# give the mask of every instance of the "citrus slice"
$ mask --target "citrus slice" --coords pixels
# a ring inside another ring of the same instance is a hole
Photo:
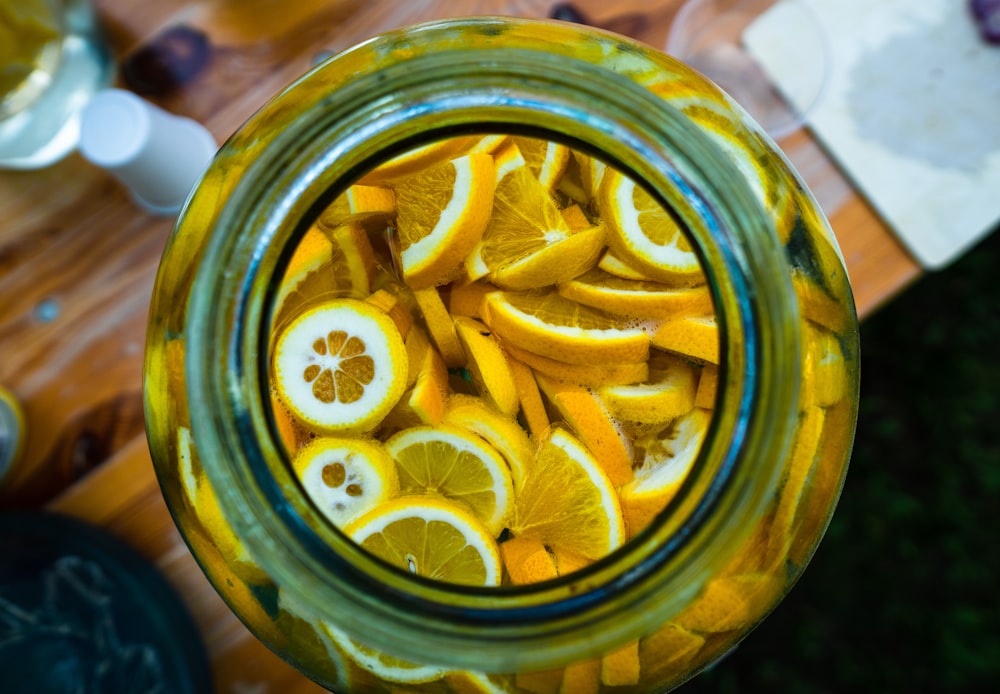
[[[464,156],[413,174],[392,184],[397,200],[397,226],[400,247],[399,259],[404,280],[413,288],[425,288],[444,283],[459,269],[463,260],[478,243],[489,221],[493,206],[494,164],[491,155],[478,153]]]
[[[611,275],[624,279],[654,282],[658,281],[634,268],[616,256],[613,251],[607,250],[598,262],[598,268],[606,272]]]
[[[681,316],[664,322],[657,328],[652,337],[653,346],[700,362],[718,365],[720,360],[720,338],[715,315]]]
[[[779,591],[785,586],[785,578],[775,573],[754,573],[719,578],[709,581],[701,595],[686,609],[676,617],[677,623],[688,630],[707,634],[732,631],[746,628],[760,619],[777,598]]]
[[[478,397],[456,393],[450,396],[442,422],[473,432],[482,438],[499,452],[509,466],[514,490],[518,490],[535,455],[535,446],[526,433],[513,417],[503,414],[490,404]]]
[[[382,680],[389,682],[414,685],[438,680],[446,674],[447,670],[436,666],[406,661],[369,647],[354,639],[328,622],[320,621],[318,627],[325,632],[338,648],[364,671],[371,673]],[[368,688],[375,686],[373,682]]]
[[[675,287],[655,282],[621,278],[597,268],[561,284],[558,289],[560,294],[579,303],[599,308],[613,314],[640,318],[667,319],[683,314],[704,314],[712,312],[713,302],[707,286]]]
[[[515,537],[533,537],[549,547],[575,553],[589,559],[601,558],[621,546],[625,540],[625,529],[617,496],[613,484],[585,446],[564,429],[554,426],[540,444],[536,458],[515,501],[510,529]]]
[[[396,212],[396,197],[391,189],[382,187],[354,184],[338,196],[319,216],[316,223],[322,230],[333,229],[348,223],[367,225],[387,224]]]
[[[696,367],[684,360],[656,350],[649,359],[649,379],[644,383],[629,385],[612,385],[601,387],[598,391],[599,397],[614,417],[622,421],[646,424],[669,421],[687,413],[693,408],[697,389],[697,378]]]
[[[627,441],[593,392],[585,387],[553,380],[539,375],[537,381],[541,390],[568,425],[597,461],[615,487],[624,484],[632,479],[632,452]]]
[[[372,429],[401,397],[406,381],[407,363],[404,342],[392,320],[375,306],[353,299],[333,300],[307,311],[294,320],[280,335],[275,346],[273,368],[276,387],[281,400],[301,421],[318,430],[328,432],[360,432]]]
[[[380,288],[370,294],[365,300],[385,313],[392,319],[404,340],[413,326],[413,316],[409,308],[399,295],[384,288]]]
[[[532,172],[515,144],[511,142],[495,154],[497,180],[491,218],[479,242],[465,261],[466,273],[470,279],[479,279],[526,257],[550,244],[568,238],[572,233],[550,193]]]
[[[484,301],[483,320],[500,339],[528,351],[572,364],[587,364],[641,362],[648,358],[649,338],[642,329],[598,309],[582,305],[561,296],[556,291],[536,290],[525,292],[494,292],[487,295]]]
[[[519,399],[520,415],[524,422],[534,441],[540,441],[549,428],[550,423],[546,409],[540,393],[534,373],[531,368],[521,361],[515,358],[508,358]]]
[[[701,280],[702,272],[698,257],[677,220],[632,179],[609,167],[603,178],[599,204],[608,228],[608,244],[617,257],[643,274],[658,280],[671,283],[693,283]]]
[[[466,283],[452,285],[448,294],[448,310],[452,316],[465,316],[479,319],[482,315],[482,304],[486,295],[498,289],[494,284],[480,280]]]
[[[710,412],[696,408],[662,430],[636,440],[634,444],[642,456],[634,472],[634,479],[620,490],[621,505],[630,538],[634,536],[647,526],[666,506],[677,492],[694,464],[706,435],[711,418]]]
[[[435,495],[461,505],[473,513],[494,536],[500,533],[509,514],[513,496],[511,472],[501,455],[480,437],[453,426],[443,424],[437,427],[423,426],[409,428],[395,434],[385,444],[396,465],[401,493]]]
[[[501,579],[501,562],[498,548],[490,533],[475,516],[457,505],[441,499],[421,495],[400,497],[380,505],[348,524],[344,530],[347,535],[372,554],[401,569],[420,576],[445,582],[479,586],[498,586]]]
[[[398,493],[398,481],[393,460],[379,442],[365,439],[337,439],[324,437],[315,439],[298,451],[292,461],[293,470],[311,500],[328,519],[338,527],[343,527],[353,518],[390,499]]]
[[[575,232],[584,230],[594,226],[579,204],[575,203],[567,207],[562,209],[561,213],[571,231]]]
[[[554,190],[566,169],[571,157],[570,150],[567,146],[557,142],[545,139],[514,136],[513,140],[522,154],[528,167],[545,189],[549,191]]]
[[[610,384],[630,384],[643,382],[648,378],[649,372],[648,362],[635,362],[600,364],[571,364],[535,354],[509,344],[504,346],[511,356],[519,360],[539,374],[561,381],[591,387],[598,387]]]
[[[522,536],[509,539],[499,545],[504,567],[512,584],[517,585],[525,585],[556,578],[558,574],[555,561],[542,542],[534,538]]]
[[[335,298],[364,298],[369,294],[375,275],[375,256],[366,231],[358,224],[348,224],[325,231],[316,226],[311,227],[303,237],[290,260],[276,294],[275,305],[277,312],[274,322],[275,330],[280,331],[290,320],[307,307]]]
[[[595,267],[605,248],[605,231],[603,225],[573,232],[564,238],[556,239],[541,247],[519,260],[502,266],[490,274],[490,278],[497,286],[507,289],[521,290],[543,287],[571,280]]]
[[[480,139],[475,136],[448,138],[429,143],[406,151],[381,164],[361,177],[358,182],[369,185],[384,185],[392,180],[411,175],[428,168],[440,165],[471,150]]]
[[[639,653],[639,640],[634,640],[604,655],[601,660],[601,671],[600,680],[603,685],[613,687],[635,685],[639,684],[641,667]]]
[[[431,339],[441,355],[448,368],[465,367],[465,354],[458,337],[453,318],[449,313],[437,288],[431,287],[414,291],[413,295]]]
[[[686,629],[672,622],[668,622],[652,634],[640,640],[640,670],[645,680],[660,682],[675,681],[686,673],[686,667],[704,646],[705,638]]]
[[[508,415],[515,415],[519,408],[519,401],[512,373],[507,359],[487,326],[475,319],[460,316],[454,319],[455,327],[466,356],[466,368],[479,393],[490,401],[502,412]]]

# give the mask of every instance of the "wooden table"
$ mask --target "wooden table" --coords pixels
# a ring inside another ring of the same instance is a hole
[[[173,525],[156,485],[143,433],[141,379],[143,340],[154,273],[173,220],[141,213],[110,177],[74,155],[45,171],[0,173],[0,380],[24,405],[29,426],[25,459],[0,492],[0,508],[47,507],[103,525],[145,554],[169,579],[190,607],[203,633],[219,692],[312,692],[320,690],[260,645],[225,607],[199,571]],[[388,29],[439,17],[489,13],[547,17],[556,3],[545,0],[465,0],[406,2],[392,0],[164,0],[95,0],[115,56],[121,59],[167,28],[185,23],[210,37],[214,49],[208,67],[185,85],[155,101],[166,109],[202,121],[221,142],[274,93],[309,68],[316,58]],[[920,268],[806,133],[798,133],[780,143],[817,193],[841,242],[861,314],[866,315],[920,274]],[[591,22],[662,47],[671,20],[682,0],[577,1],[575,7]]]

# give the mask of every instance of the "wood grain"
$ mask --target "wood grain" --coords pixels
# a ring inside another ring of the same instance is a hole
[[[140,212],[111,178],[73,155],[45,171],[0,173],[0,381],[24,404],[28,425],[26,457],[0,490],[0,509],[46,505],[108,528],[144,553],[167,577],[194,613],[215,668],[218,692],[321,692],[248,634],[209,585],[177,533],[157,487],[145,443],[142,416],[142,354],[149,299],[159,258],[172,221]],[[164,108],[203,122],[221,142],[265,101],[325,55],[391,28],[442,17],[472,14],[506,14],[546,17],[557,3],[543,0],[471,0],[399,2],[395,0],[213,0],[185,1],[97,0],[96,5],[114,55],[122,61],[170,27],[184,25],[206,34],[213,47],[209,63],[180,88],[152,99]],[[811,138],[800,132],[781,144],[816,192],[841,243],[861,314],[868,314],[921,274],[919,268]],[[600,0],[578,0],[574,6],[590,22],[661,47],[680,0],[604,2]]]

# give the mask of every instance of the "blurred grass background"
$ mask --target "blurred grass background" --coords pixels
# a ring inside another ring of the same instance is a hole
[[[683,694],[775,693],[980,692],[1000,690],[1000,361],[1000,233],[995,232],[947,269],[926,275],[863,322],[861,329],[861,394],[858,433],[844,491],[829,530],[803,577],[776,611],[726,659],[679,690]]]

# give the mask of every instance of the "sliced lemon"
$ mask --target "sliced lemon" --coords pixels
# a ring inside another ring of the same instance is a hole
[[[367,226],[388,224],[396,211],[396,197],[391,189],[375,186],[354,184],[341,194],[322,212],[317,220],[317,225],[324,230],[334,229],[345,224],[353,223]]]
[[[604,655],[601,659],[601,667],[600,680],[603,685],[611,687],[637,685],[640,680],[641,666],[639,652],[639,640],[634,640]]]
[[[597,461],[613,485],[619,486],[632,480],[632,450],[627,440],[593,392],[585,387],[538,376],[537,381],[546,398],[552,403],[562,418]]]
[[[420,495],[399,497],[377,507],[348,524],[344,532],[369,552],[402,570],[424,577],[445,582],[479,586],[496,586],[500,584],[502,570],[499,550],[491,534],[475,516],[456,504],[437,498]]]
[[[447,367],[454,368],[465,366],[465,353],[459,340],[453,318],[449,312],[437,288],[431,287],[424,289],[417,289],[413,294],[430,337],[443,359]]]
[[[719,370],[717,365],[706,364],[702,367],[698,382],[698,386],[695,401],[695,406],[704,409],[710,410],[715,408],[717,398],[719,382]]]
[[[374,428],[401,396],[406,383],[407,363],[404,343],[395,324],[385,313],[367,303],[351,299],[340,299],[323,304],[300,315],[279,336],[276,346],[273,366],[276,388],[281,399],[296,417],[311,427],[325,432],[363,432]]]
[[[464,317],[457,317],[454,322],[457,333],[466,355],[466,367],[472,380],[480,394],[489,400],[502,412],[508,415],[515,415],[519,408],[519,401],[511,369],[506,357],[487,326],[475,319]]]
[[[337,439],[324,437],[316,439],[300,449],[292,460],[292,466],[307,495],[328,520],[340,528],[355,517],[388,500],[397,494],[399,486],[394,463],[384,447],[376,441],[367,439]]]
[[[703,315],[682,316],[665,321],[655,330],[651,339],[653,346],[700,362],[718,365],[720,358],[720,338],[715,314]]]
[[[406,429],[392,436],[386,443],[386,447],[396,464],[401,494],[435,494],[460,505],[472,512],[494,536],[500,533],[509,514],[513,498],[512,477],[507,464],[498,452],[480,437],[450,425],[441,425],[436,427],[422,426]]]
[[[595,269],[559,285],[560,294],[579,303],[599,308],[610,313],[638,318],[667,319],[683,314],[705,314],[712,311],[713,303],[709,290],[705,285],[690,287],[675,287],[655,282],[621,278],[600,269]]]
[[[697,368],[687,361],[656,350],[649,359],[649,376],[647,382],[631,385],[611,385],[600,387],[596,393],[613,416],[621,421],[648,424],[669,421],[687,413],[693,408],[697,389]]]
[[[518,395],[520,408],[520,416],[523,420],[534,441],[540,441],[549,428],[550,422],[537,383],[533,370],[523,362],[515,358],[508,358]]]
[[[504,341],[534,353],[572,364],[587,364],[641,362],[648,358],[650,339],[641,328],[597,309],[579,304],[563,297],[554,291],[537,290],[526,292],[494,292],[487,295],[484,301],[484,322]]]
[[[669,622],[650,635],[640,640],[640,669],[643,676],[647,681],[665,682],[675,681],[686,673],[686,667],[694,658],[705,644],[705,637],[692,632],[677,624]]]
[[[552,579],[558,576],[555,561],[543,543],[535,538],[522,536],[509,539],[499,545],[504,567],[512,584],[517,585],[525,585]]]
[[[569,236],[551,242],[516,261],[502,266],[490,274],[490,278],[497,286],[507,289],[521,290],[544,287],[573,279],[594,268],[604,252],[606,233],[603,225],[572,232]]]
[[[463,260],[478,243],[489,221],[493,206],[494,164],[491,155],[477,153],[464,156],[419,172],[393,183],[397,201],[397,223],[400,246],[399,259],[404,280],[413,288],[425,288],[444,283],[452,277],[460,267]]]
[[[448,138],[432,142],[406,151],[382,163],[361,177],[360,183],[370,185],[385,185],[393,180],[412,175],[425,169],[443,164],[470,151],[480,139],[475,136]]]
[[[567,207],[562,209],[561,213],[571,231],[575,232],[584,230],[594,226],[581,207],[577,202]]]
[[[551,191],[555,189],[567,167],[571,157],[570,148],[560,143],[545,139],[514,136],[513,140],[521,152],[529,168],[545,189]]]
[[[706,435],[711,418],[710,412],[696,408],[662,429],[635,441],[635,445],[642,457],[634,471],[634,479],[620,490],[621,505],[630,538],[634,536],[643,529],[664,509],[680,488],[694,464]]]
[[[275,305],[277,311],[274,323],[274,331],[279,331],[293,318],[307,308],[331,299],[344,298],[361,299],[369,295],[375,275],[375,256],[366,231],[358,224],[349,224],[325,231],[314,225],[308,230],[294,252],[277,291]]]
[[[328,622],[319,622],[318,626],[334,643],[340,650],[363,670],[373,674],[384,681],[411,685],[431,682],[442,678],[448,671],[437,666],[406,661],[369,647],[350,637],[344,632]],[[375,686],[374,682],[369,686]]]
[[[626,536],[618,498],[612,482],[584,445],[564,429],[554,426],[540,444],[538,453],[515,501],[510,529],[515,537],[523,536],[534,538],[555,550],[560,549],[591,559],[603,557],[623,544]]]
[[[516,262],[549,245],[569,238],[572,233],[550,193],[531,171],[516,144],[511,142],[496,153],[496,189],[490,221],[479,242],[465,261],[466,273],[470,279],[478,279],[496,272],[505,266]]]
[[[401,335],[405,340],[413,324],[413,316],[405,301],[397,294],[385,288],[379,288],[368,296],[365,301],[378,308],[388,315],[394,322]]]
[[[484,280],[480,280],[464,283],[456,283],[451,286],[448,293],[448,310],[453,317],[464,316],[479,319],[482,315],[482,304],[486,295],[499,289],[494,285]]]
[[[600,207],[609,230],[608,243],[616,256],[646,276],[670,283],[693,283],[702,280],[702,271],[700,262],[678,221],[633,180],[616,170],[609,168],[603,178],[600,194]]]
[[[515,358],[522,362],[537,373],[563,382],[592,387],[598,387],[610,384],[628,384],[644,382],[649,376],[648,362],[637,362],[598,364],[571,364],[535,354],[511,345],[504,345],[505,349]]]
[[[442,421],[458,428],[470,431],[480,436],[500,453],[509,467],[514,489],[518,491],[534,457],[536,448],[525,431],[512,416],[502,413],[489,403],[479,397],[456,393],[451,395]]]

